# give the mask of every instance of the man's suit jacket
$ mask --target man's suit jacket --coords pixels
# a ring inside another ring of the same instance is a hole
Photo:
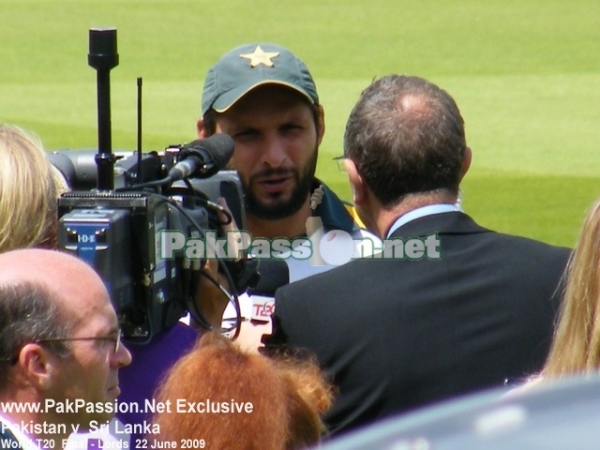
[[[482,228],[464,213],[452,212],[424,217],[405,224],[393,233],[392,238],[424,237],[437,232],[440,243],[440,259],[402,260],[358,259],[325,273],[287,285],[277,291],[272,335],[264,338],[269,352],[283,345],[312,351],[339,389],[338,398],[326,419],[333,434],[370,422],[382,417],[460,394],[498,385],[533,374],[541,368],[549,350],[555,318],[562,292],[559,284],[571,251],[521,237],[501,234]]]

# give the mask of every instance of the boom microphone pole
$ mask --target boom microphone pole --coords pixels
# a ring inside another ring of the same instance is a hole
[[[110,78],[110,70],[118,65],[119,59],[117,51],[117,37],[115,28],[90,28],[89,33],[89,45],[88,64],[97,71],[97,98],[98,120],[98,152],[95,157],[98,171],[98,181],[97,186],[99,190],[112,190],[114,186],[114,168],[115,158],[112,153],[111,134]]]

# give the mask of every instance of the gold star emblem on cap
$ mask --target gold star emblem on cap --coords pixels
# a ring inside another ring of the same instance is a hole
[[[268,67],[272,67],[274,65],[271,59],[277,57],[279,54],[279,52],[264,52],[260,45],[256,47],[253,53],[241,54],[240,53],[240,57],[250,60],[250,66],[255,67],[259,65],[259,64],[263,64]]]

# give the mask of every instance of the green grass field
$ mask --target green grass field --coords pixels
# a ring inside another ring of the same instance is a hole
[[[484,226],[563,245],[573,245],[586,208],[600,195],[600,159],[596,156],[600,141],[600,3],[596,0],[419,0],[347,0],[270,0],[219,0],[109,1],[75,0],[0,0],[0,120],[28,127],[39,134],[48,149],[92,147],[96,145],[96,72],[87,65],[89,27],[117,26],[120,63],[111,73],[113,148],[132,149],[136,147],[136,77],[143,77],[143,148],[160,150],[169,144],[193,140],[203,78],[208,67],[225,51],[247,41],[271,41],[285,45],[305,60],[314,75],[326,111],[327,131],[320,155],[318,175],[349,200],[347,182],[330,159],[340,153],[345,121],[361,90],[374,78],[394,72],[425,76],[450,92],[456,99],[466,121],[467,139],[474,152],[473,164],[463,185],[465,209]]]

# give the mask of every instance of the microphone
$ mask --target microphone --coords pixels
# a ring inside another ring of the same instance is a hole
[[[170,170],[168,175],[171,181],[175,181],[190,177],[203,178],[207,178],[215,174],[220,170],[223,169],[233,154],[234,148],[234,141],[228,134],[219,133],[206,138],[193,141],[183,146],[180,152],[180,161]]]
[[[251,301],[251,306],[250,319],[255,322],[269,323],[274,310],[275,302],[274,297],[277,289],[289,283],[289,269],[287,263],[281,260],[260,260],[258,266],[258,271],[260,275],[258,283],[254,286],[248,288],[247,292]]]
[[[260,277],[256,285],[248,288],[248,293],[251,295],[256,295],[273,297],[278,288],[290,283],[289,269],[287,263],[281,260],[265,260],[267,259],[258,261],[258,270]]]

